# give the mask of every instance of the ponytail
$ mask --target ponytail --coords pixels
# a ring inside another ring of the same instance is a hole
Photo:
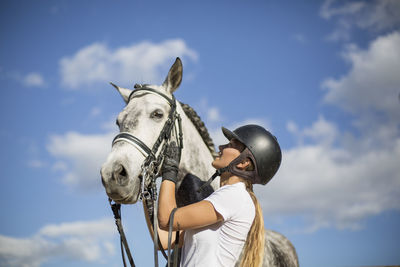
[[[264,223],[262,211],[261,207],[253,191],[253,187],[251,181],[247,180],[245,181],[246,189],[250,195],[255,207],[255,217],[252,225],[249,231],[243,250],[243,255],[240,262],[239,266],[242,267],[254,266],[255,267],[261,267],[263,263],[264,254],[265,234]]]

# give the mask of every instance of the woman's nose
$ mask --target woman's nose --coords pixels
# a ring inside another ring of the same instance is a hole
[[[221,145],[220,144],[219,149],[222,153],[223,149],[224,149],[228,147],[230,145],[226,144],[225,145]]]

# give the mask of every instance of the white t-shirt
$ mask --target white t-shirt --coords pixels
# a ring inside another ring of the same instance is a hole
[[[239,257],[254,219],[255,215],[255,208],[252,200],[243,183],[239,182],[232,185],[227,185],[220,188],[204,200],[211,202],[217,212],[223,216],[223,221],[203,228],[187,230],[185,231],[184,244],[182,251],[181,266],[202,266],[206,267],[213,266],[224,266],[222,267],[234,266]]]

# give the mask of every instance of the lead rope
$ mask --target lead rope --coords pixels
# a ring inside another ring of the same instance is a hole
[[[174,259],[173,263],[174,263],[173,267],[177,267],[178,265],[179,246],[179,238],[180,232],[178,231],[180,230],[176,231],[176,235],[174,248],[173,253]]]
[[[169,223],[168,242],[168,267],[170,267],[171,253],[171,243],[173,226],[174,216],[178,208],[174,208],[171,212],[170,214]],[[173,254],[174,254],[173,263],[173,267],[177,267],[178,257],[179,251],[178,253],[179,239],[179,230],[177,230],[176,233],[176,238],[175,238]]]
[[[120,235],[120,241],[122,258],[124,266],[125,267],[126,267],[125,254],[123,249],[125,248],[126,253],[131,266],[136,267],[135,266],[126,238],[121,221],[121,204],[116,204],[118,203],[111,204],[112,201],[109,197],[109,202],[111,206],[114,216],[118,231]]]
[[[154,223],[154,219],[153,214],[150,210],[152,210],[153,204],[153,203],[149,198],[146,202],[145,200],[144,202],[146,206],[147,212],[148,210],[148,215],[152,224]],[[162,248],[162,245],[160,240],[158,237],[158,247],[162,253],[165,259],[168,260],[168,257],[166,253]],[[154,225],[152,225],[153,227],[153,235],[154,233]],[[158,235],[158,228],[157,230],[157,237]]]
[[[155,182],[153,180],[153,195],[154,193],[153,200],[153,205],[154,209],[153,214],[153,231],[154,235],[153,239],[154,249],[154,266],[157,267],[158,267],[158,246],[159,242],[158,237],[158,207],[157,194],[157,190]]]

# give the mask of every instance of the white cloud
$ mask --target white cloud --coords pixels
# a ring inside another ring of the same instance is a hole
[[[47,146],[48,151],[58,160],[53,167],[64,174],[64,182],[69,185],[84,190],[101,190],[101,181],[99,172],[102,164],[111,150],[111,143],[114,133],[87,135],[74,132],[68,132],[63,135],[52,135]],[[66,164],[69,167],[66,169]]]
[[[357,23],[360,28],[370,28],[377,31],[388,29],[390,30],[395,28],[400,25],[400,2],[397,0],[376,0],[371,4],[369,5],[367,9],[362,16],[359,17]]]
[[[79,237],[77,236],[92,237],[96,237],[100,233],[104,232],[106,233],[110,233],[110,220],[104,219],[105,220],[93,221],[89,222],[83,221],[79,221],[71,223],[52,224],[44,226],[39,232],[40,236],[45,236],[55,238],[55,237],[70,236]]]
[[[23,77],[23,84],[28,87],[41,87],[45,86],[45,82],[41,74],[34,72],[32,72]]]
[[[125,47],[121,47],[114,50],[101,43],[95,43],[81,49],[71,56],[60,59],[60,67],[62,78],[62,84],[69,88],[75,89],[93,84],[97,82],[104,82],[114,81],[125,84],[130,84],[134,81],[158,81],[162,82],[165,74],[177,56],[195,61],[197,60],[198,56],[196,52],[188,47],[184,41],[180,39],[170,39],[158,44],[144,41],[140,43]]]
[[[322,83],[322,87],[327,90],[324,100],[327,103],[334,105],[352,113],[355,118],[353,122],[354,127],[359,131],[361,138],[348,134],[343,137],[343,142],[353,149],[361,152],[382,147],[390,148],[399,136],[399,130],[400,104],[399,98],[400,88],[400,33],[395,32],[387,35],[382,36],[371,42],[370,46],[365,50],[361,50],[354,46],[344,52],[344,58],[351,63],[351,68],[347,74],[337,79],[329,78]]]
[[[356,27],[376,32],[383,31],[393,30],[400,26],[400,2],[396,0],[355,1],[347,1],[338,3],[338,1],[330,0],[326,0],[321,7],[320,12],[321,17],[328,20],[333,18],[337,19],[336,23],[337,23],[335,30],[326,39],[334,41],[343,40],[350,40],[351,30]]]
[[[107,257],[114,255],[115,250],[114,246],[111,242],[112,237],[116,234],[115,226],[112,219],[102,219],[97,221],[75,222],[65,223],[58,225],[48,225],[39,230],[34,236],[26,238],[16,238],[0,235],[0,265],[13,267],[28,266],[39,266],[43,263],[49,260],[59,258],[91,262],[101,262]]]
[[[298,33],[297,33],[293,35],[293,38],[298,42],[302,44],[306,44],[308,42],[307,38],[304,34]]]
[[[338,79],[331,78],[327,79],[323,82],[322,87],[328,90],[324,99],[326,102],[335,104],[346,110],[361,116],[363,113],[373,111],[383,112],[387,116],[400,116],[399,110],[400,106],[399,98],[400,88],[400,32],[392,32],[394,33],[379,37],[371,43],[368,49],[362,50],[353,45],[347,48],[343,55],[346,60],[351,63],[351,69],[349,73]]]
[[[52,167],[52,170],[57,171],[66,171],[68,168],[67,164],[65,162],[61,161],[58,161],[54,163]]]
[[[365,8],[366,3],[358,1],[352,1],[354,2],[349,1],[344,4],[344,5],[338,7],[334,7],[331,5],[333,5],[335,1],[333,0],[326,0],[321,7],[320,12],[321,17],[326,18],[324,19],[329,19],[334,16],[343,15],[353,15],[359,12],[364,8]]]
[[[34,168],[41,168],[47,166],[47,163],[41,160],[37,159],[32,159],[27,162],[29,167]]]
[[[214,122],[217,122],[221,120],[221,116],[218,108],[212,107],[211,109],[210,107],[207,113],[207,119]]]
[[[16,71],[5,71],[2,69],[0,69],[0,78],[5,79],[16,81],[25,87],[45,87],[46,83],[43,77],[40,73],[36,72],[31,72],[27,74],[21,74],[20,72]]]
[[[295,123],[290,120],[287,124],[287,128],[289,132],[296,136],[299,144],[303,144],[305,140],[309,139],[322,145],[329,145],[333,144],[339,133],[336,126],[332,123],[327,121],[324,117],[320,115],[317,121],[313,123],[312,127],[300,131]]]
[[[90,112],[90,116],[95,117],[101,114],[102,110],[101,109],[97,107],[93,107]]]
[[[351,39],[350,36],[351,36],[350,32],[352,27],[352,24],[348,21],[343,19],[338,21],[337,26],[333,31],[333,32],[326,37],[326,40],[331,41],[337,41],[342,40],[347,41]]]
[[[219,108],[212,106],[210,106],[207,99],[206,98],[202,98],[195,106],[196,106],[196,111],[200,114],[204,114],[205,116],[205,122],[212,125],[216,123],[220,123],[224,119],[220,112]]]

